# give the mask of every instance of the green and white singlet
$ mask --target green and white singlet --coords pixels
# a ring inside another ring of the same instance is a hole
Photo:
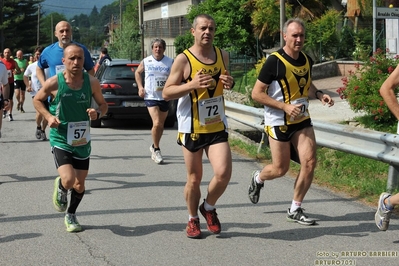
[[[91,107],[92,95],[89,74],[83,73],[84,82],[83,83],[82,88],[75,90],[68,87],[62,72],[57,74],[58,84],[58,90],[56,95],[52,102],[49,105],[50,113],[55,116],[60,120],[60,125],[56,128],[50,128],[50,145],[52,146],[72,153],[74,157],[81,159],[85,159],[89,157],[91,152],[90,123],[88,114],[86,110]]]

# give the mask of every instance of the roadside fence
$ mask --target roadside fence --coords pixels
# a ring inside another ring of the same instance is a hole
[[[389,164],[388,178],[387,183],[387,191],[392,192],[399,187],[399,135],[365,129],[356,127],[330,123],[322,121],[312,120],[315,132],[317,145],[332,149],[349,153],[376,160]],[[227,117],[262,132],[262,138],[259,144],[258,153],[267,140],[264,130],[264,117],[263,108],[257,108],[226,101],[225,104]]]

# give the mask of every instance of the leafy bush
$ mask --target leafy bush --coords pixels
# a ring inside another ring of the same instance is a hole
[[[245,75],[250,76],[249,79],[254,80],[253,85],[249,85],[245,86],[245,96],[246,94],[248,100],[246,104],[247,105],[258,108],[262,108],[264,106],[263,105],[259,103],[254,101],[252,98],[252,93],[253,87],[266,60],[266,57],[262,57],[255,65],[255,69],[252,69]]]
[[[356,71],[349,71],[349,76],[343,78],[343,87],[339,88],[337,91],[342,99],[346,99],[350,105],[351,109],[356,112],[363,112],[367,115],[373,118],[375,124],[366,125],[368,126],[366,127],[375,128],[382,125],[392,125],[397,119],[392,115],[379,92],[380,87],[386,79],[393,71],[395,67],[399,62],[399,57],[397,56],[393,58],[389,57],[386,52],[378,48],[377,50],[372,56],[365,60],[364,60],[362,65],[358,63],[355,65]]]
[[[185,35],[180,35],[176,37],[174,43],[176,56],[177,55],[181,53],[186,49],[187,49],[193,45],[194,41],[193,37],[190,31],[187,31]]]

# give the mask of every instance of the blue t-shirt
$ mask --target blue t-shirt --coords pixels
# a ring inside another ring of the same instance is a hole
[[[61,46],[60,48],[58,41],[46,47],[39,58],[38,62],[38,66],[42,69],[49,68],[50,72],[50,77],[54,76],[65,69],[64,65],[62,61],[64,50]],[[78,45],[83,49],[85,58],[84,65],[84,70],[88,71],[94,68],[94,64],[91,58],[91,54],[84,45],[74,42],[74,44]]]

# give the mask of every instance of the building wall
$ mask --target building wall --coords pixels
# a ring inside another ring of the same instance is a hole
[[[148,4],[144,4],[144,13],[143,17],[144,21],[153,20],[157,19],[162,18],[162,11],[161,7],[163,3],[168,5],[168,17],[170,17],[183,16],[187,14],[187,10],[189,6],[193,4],[191,0],[173,0],[169,1],[160,1],[152,2]]]
[[[144,22],[144,55],[147,56],[151,54],[151,40],[155,38],[161,38],[165,40],[167,47],[165,54],[170,57],[174,58],[176,56],[173,43],[175,38],[180,35],[184,35],[190,28],[190,24],[185,17],[188,12],[189,6],[196,5],[202,1],[198,0],[172,0],[170,1],[155,0],[144,2],[143,20]]]

